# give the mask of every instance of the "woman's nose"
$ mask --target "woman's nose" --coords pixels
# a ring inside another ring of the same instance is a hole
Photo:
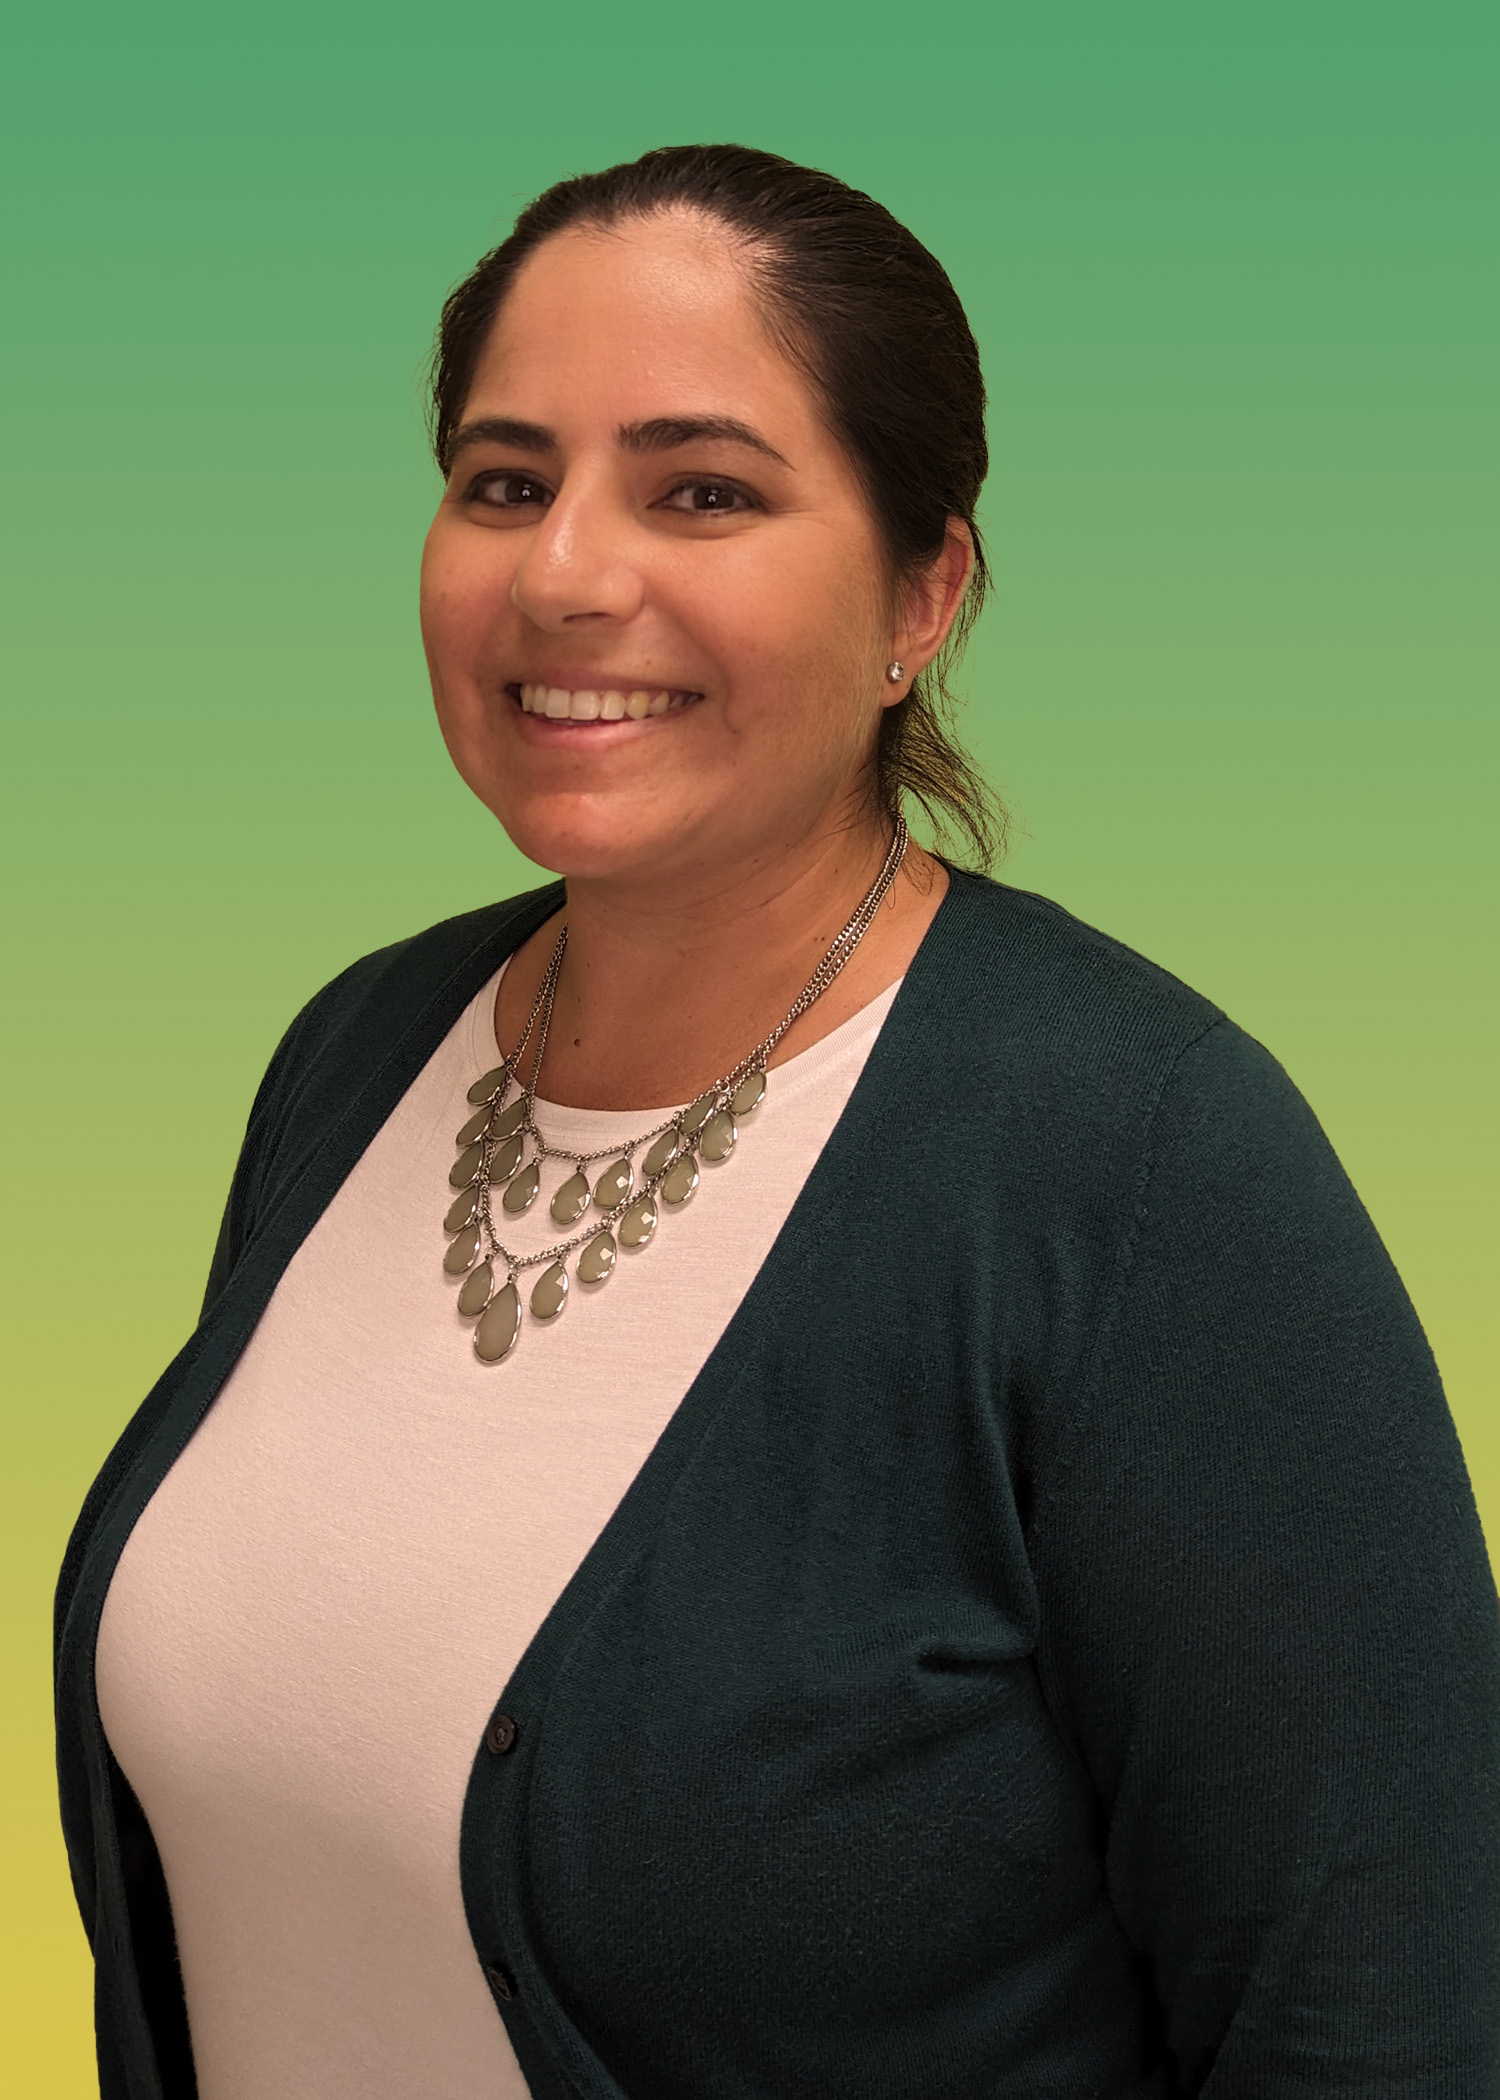
[[[560,491],[528,539],[513,580],[511,600],[536,626],[555,631],[575,620],[593,618],[627,621],[640,607],[644,590],[639,570],[629,557],[629,519],[600,492],[580,489],[570,494]]]

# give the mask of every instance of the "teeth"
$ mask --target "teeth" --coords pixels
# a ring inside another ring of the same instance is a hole
[[[522,711],[556,720],[568,719],[581,721],[639,719],[679,710],[700,695],[661,689],[637,689],[627,694],[619,690],[549,688],[538,684],[524,684],[519,688]]]

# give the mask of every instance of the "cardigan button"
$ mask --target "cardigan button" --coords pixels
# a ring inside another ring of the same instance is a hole
[[[488,1749],[497,1756],[509,1752],[517,1739],[518,1731],[517,1725],[511,1717],[498,1712],[492,1719],[486,1731],[485,1740]]]
[[[486,1968],[486,1975],[497,1996],[506,2001],[512,2000],[516,1994],[516,1988],[513,1978],[500,1964],[489,1964]]]

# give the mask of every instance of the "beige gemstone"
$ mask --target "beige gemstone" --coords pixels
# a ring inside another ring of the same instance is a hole
[[[494,1278],[492,1264],[487,1260],[470,1271],[459,1291],[457,1303],[460,1314],[468,1318],[478,1317],[488,1303],[494,1288]]]
[[[595,1236],[585,1248],[578,1261],[578,1275],[580,1283],[587,1285],[598,1285],[608,1278],[615,1264],[617,1255],[616,1242],[611,1232],[604,1230]]]
[[[534,1161],[511,1179],[505,1189],[502,1202],[505,1210],[513,1215],[518,1215],[528,1209],[537,1196],[539,1182],[539,1164]]]
[[[714,1162],[723,1161],[732,1150],[738,1135],[735,1121],[728,1111],[719,1109],[704,1124],[700,1140],[700,1149],[705,1159]]]
[[[467,1097],[471,1103],[487,1102],[502,1089],[509,1079],[509,1069],[503,1064],[489,1070],[467,1090]]]
[[[605,1170],[595,1185],[594,1198],[596,1204],[602,1211],[609,1211],[628,1197],[634,1182],[633,1168],[629,1157],[623,1157]]]
[[[476,1140],[461,1153],[450,1170],[450,1184],[456,1188],[460,1188],[475,1180],[480,1170],[484,1154],[483,1140]]]
[[[455,1142],[459,1147],[465,1147],[486,1132],[490,1122],[491,1110],[486,1106],[480,1108],[464,1125],[456,1135]]]
[[[674,1128],[664,1133],[655,1141],[646,1154],[643,1164],[643,1174],[647,1180],[652,1179],[666,1167],[676,1155],[680,1140]]]
[[[648,1194],[637,1198],[625,1212],[619,1222],[618,1238],[626,1247],[642,1247],[650,1238],[656,1227],[658,1214],[655,1203]]]
[[[689,1200],[698,1186],[699,1174],[696,1158],[690,1150],[680,1156],[668,1171],[661,1185],[661,1193],[664,1201],[678,1207]]]
[[[515,1134],[496,1144],[491,1155],[489,1171],[492,1182],[502,1182],[508,1180],[520,1163],[524,1149],[525,1140],[523,1135]]]
[[[483,1361],[494,1362],[503,1358],[513,1346],[519,1332],[521,1316],[520,1296],[514,1281],[509,1282],[492,1298],[480,1318],[474,1337],[475,1354]]]
[[[465,1188],[451,1206],[444,1219],[444,1231],[449,1234],[459,1232],[474,1220],[478,1212],[479,1194],[477,1187],[471,1184]]]
[[[500,1112],[495,1120],[492,1135],[496,1140],[508,1138],[522,1128],[526,1114],[526,1099],[523,1095]]]
[[[762,1100],[766,1090],[767,1079],[765,1071],[755,1071],[743,1080],[731,1097],[730,1106],[736,1117],[742,1119],[752,1113]]]
[[[540,1320],[549,1320],[558,1316],[566,1303],[569,1286],[569,1279],[565,1261],[558,1261],[548,1268],[534,1287],[529,1301],[533,1316]]]
[[[560,1225],[566,1226],[575,1222],[588,1207],[590,1192],[587,1178],[581,1168],[565,1181],[555,1193],[550,1206],[551,1217]]]
[[[451,1275],[461,1275],[473,1266],[479,1252],[481,1233],[477,1222],[464,1228],[452,1241],[444,1256],[444,1269]]]
[[[690,1137],[695,1136],[716,1106],[716,1095],[711,1092],[699,1096],[683,1114],[681,1125],[684,1134]]]

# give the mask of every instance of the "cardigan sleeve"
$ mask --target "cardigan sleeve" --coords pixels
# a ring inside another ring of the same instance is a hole
[[[1338,2093],[1382,2100],[1491,2100],[1500,2090],[1500,1616],[1473,1495],[1430,1351],[1384,1249],[1305,1103],[1267,1052],[1222,1020],[1182,1055],[1157,1108],[1133,1226],[1089,1375],[1040,1488],[1033,1545],[1043,1609],[1042,1678],[1056,1715],[1086,1763],[1104,1805],[1107,1885],[1121,1921],[1152,1980],[1183,2091],[1210,2100],[1290,2100]]]

